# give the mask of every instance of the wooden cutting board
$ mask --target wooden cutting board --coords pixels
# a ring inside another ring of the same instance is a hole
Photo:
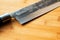
[[[24,25],[18,24],[20,23],[15,20],[11,20],[11,22],[7,24],[2,26],[3,27],[5,28],[1,28],[0,31],[0,40],[60,40],[60,7],[59,7],[54,10],[41,17],[38,18]],[[0,15],[6,13],[6,12],[9,13],[19,9],[20,8],[22,8],[29,5],[38,1],[39,0],[0,0]]]

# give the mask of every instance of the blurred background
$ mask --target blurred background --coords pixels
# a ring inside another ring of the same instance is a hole
[[[29,23],[28,23],[25,25],[24,26],[20,24],[15,20],[11,20],[13,21],[10,23],[7,24],[9,25],[5,25],[4,28],[0,29],[0,40],[60,40],[60,7],[56,8],[56,9],[41,17],[37,18],[37,19],[32,21]],[[24,7],[39,1],[41,0],[0,0],[0,15],[4,14],[5,13],[9,13],[17,10]]]

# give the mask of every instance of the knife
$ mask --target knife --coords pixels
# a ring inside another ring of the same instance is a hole
[[[46,13],[60,6],[60,0],[42,0],[33,4],[23,8],[11,13],[6,13],[0,16],[0,24],[4,24],[6,22],[10,20],[12,20],[12,18],[16,19],[20,24],[22,24],[26,23],[31,20]]]

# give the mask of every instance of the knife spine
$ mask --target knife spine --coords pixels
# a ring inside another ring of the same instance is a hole
[[[38,10],[39,9],[43,8],[44,7],[48,6],[53,3],[58,2],[57,0],[44,0],[40,1],[29,6],[23,8],[19,10],[18,10],[12,14],[12,17],[18,16],[22,15],[26,13],[31,13]]]

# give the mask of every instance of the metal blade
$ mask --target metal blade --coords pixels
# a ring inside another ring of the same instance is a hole
[[[17,11],[12,14],[13,17],[16,18],[17,22],[18,20],[20,24],[23,24],[33,19],[46,13],[47,12],[51,11],[52,10],[57,7],[60,6],[59,3],[60,5],[60,2],[57,2],[57,0],[50,0],[44,1],[45,0],[38,2],[29,6]],[[34,12],[34,13],[33,14],[33,12]]]

